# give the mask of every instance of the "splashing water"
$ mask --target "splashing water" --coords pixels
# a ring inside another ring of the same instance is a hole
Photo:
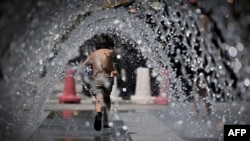
[[[9,101],[12,105],[1,107],[1,109],[12,116],[6,115],[6,117],[13,117],[13,122],[7,121],[8,125],[7,128],[13,127],[20,122],[25,122],[28,128],[31,126],[35,126],[40,113],[43,109],[44,104],[53,90],[53,86],[60,80],[65,70],[68,66],[68,62],[78,56],[83,57],[87,55],[92,51],[98,48],[98,44],[111,42],[115,48],[122,47],[123,53],[117,59],[127,61],[120,62],[122,74],[122,81],[129,81],[134,80],[133,72],[137,67],[142,66],[150,68],[152,72],[152,77],[159,81],[170,78],[170,86],[169,95],[174,99],[182,101],[186,101],[189,97],[193,95],[193,87],[199,87],[207,89],[210,97],[209,101],[212,103],[217,100],[222,101],[231,101],[243,98],[249,84],[249,78],[244,78],[244,76],[249,76],[249,67],[241,64],[248,64],[247,59],[244,58],[244,47],[243,43],[236,41],[231,44],[226,43],[218,32],[213,31],[216,25],[211,18],[206,15],[202,9],[192,7],[187,4],[180,2],[165,1],[153,3],[149,1],[143,2],[135,2],[129,5],[136,8],[136,12],[127,10],[131,7],[125,7],[121,6],[116,8],[102,9],[95,7],[90,3],[63,3],[52,12],[50,3],[43,3],[49,12],[38,14],[30,12],[27,16],[32,16],[32,22],[28,25],[26,30],[23,35],[10,43],[8,53],[5,53],[1,62],[4,76],[4,81],[0,81],[2,86],[1,92],[7,103],[1,103],[6,106]],[[166,67],[169,72],[169,76],[161,75]],[[29,114],[22,114],[24,109],[28,109]],[[128,85],[121,88],[127,91],[126,87],[133,87]],[[51,14],[51,20],[47,18],[47,14]],[[193,86],[193,81],[197,81],[197,86]],[[126,67],[133,68],[130,73]],[[64,6],[68,7],[65,12]],[[38,7],[43,5],[37,3]],[[129,91],[133,94],[133,89]]]

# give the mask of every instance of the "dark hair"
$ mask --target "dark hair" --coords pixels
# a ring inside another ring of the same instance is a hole
[[[114,47],[114,43],[113,39],[109,36],[105,34],[101,33],[103,34],[97,35],[96,34],[93,38],[94,41],[96,46],[96,49],[106,48],[111,49]]]

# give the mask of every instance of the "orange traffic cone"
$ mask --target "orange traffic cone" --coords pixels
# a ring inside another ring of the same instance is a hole
[[[76,95],[75,81],[74,74],[75,76],[75,71],[73,70],[69,70],[66,72],[66,76],[64,82],[64,93],[58,97],[60,103],[80,103],[81,99],[82,98]]]
[[[158,97],[156,97],[155,102],[157,105],[166,105],[170,102],[168,98],[168,93],[167,93],[170,81],[169,78],[168,70],[166,68],[163,73],[163,75],[165,75],[167,79],[163,80],[161,85],[160,92]]]

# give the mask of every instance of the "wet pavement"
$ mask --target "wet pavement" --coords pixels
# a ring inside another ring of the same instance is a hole
[[[223,140],[223,128],[217,126],[223,120],[227,124],[250,124],[250,102],[232,103],[226,103],[222,102],[214,103],[214,113],[209,117],[204,117],[205,113],[205,109],[201,102],[199,107],[200,113],[198,117],[191,117],[192,107],[192,103],[190,102],[180,103],[172,101],[167,105],[145,104],[135,104],[128,100],[118,100],[113,102],[109,114],[109,119],[111,128],[105,129],[104,128],[100,131],[95,131],[93,125],[95,114],[94,106],[90,98],[80,94],[81,98],[81,103],[77,104],[65,104],[59,103],[58,96],[61,92],[56,90],[45,103],[44,106],[44,110],[37,121],[37,125],[25,131],[20,136],[16,136],[11,140],[15,141],[19,139],[22,141],[149,141],[153,140],[162,141],[170,140],[179,141],[199,141],[208,140],[212,141]],[[17,132],[21,132],[26,125],[20,125],[16,129]],[[80,87],[77,87],[77,91],[80,92]],[[27,107],[27,111],[32,107]]]
[[[26,131],[22,135],[13,137],[12,140],[15,141],[19,140],[22,141],[149,141],[153,140],[162,141],[170,140],[175,141],[223,141],[223,125],[219,127],[219,123],[223,120],[227,124],[250,124],[250,102],[234,103],[215,103],[214,106],[215,112],[209,117],[205,117],[205,111],[201,105],[200,107],[200,114],[196,117],[191,117],[192,103],[189,102],[183,103],[172,102],[167,105],[145,104],[142,105],[138,104],[134,104],[129,101],[121,101],[113,103],[109,115],[109,120],[112,127],[107,129],[103,129],[100,131],[95,131],[93,125],[95,114],[93,105],[90,98],[82,97],[83,98],[80,104],[60,104],[54,96],[45,103],[44,112],[39,116],[38,125]],[[20,132],[21,126],[27,126],[25,125],[19,125],[16,130]],[[8,138],[6,141],[10,141]]]
[[[210,117],[205,117],[205,109],[201,102],[199,108],[200,112],[197,117],[192,117],[192,102],[187,102],[183,103],[172,101],[167,105],[147,104],[135,104],[128,100],[119,100],[112,103],[109,115],[109,120],[112,127],[108,129],[103,129],[100,131],[95,131],[93,125],[95,114],[94,106],[90,98],[80,94],[81,98],[81,103],[77,104],[65,104],[59,103],[58,96],[61,92],[59,90],[52,93],[49,98],[45,103],[42,113],[38,117],[36,124],[32,126],[24,124],[16,125],[15,137],[0,139],[2,141],[149,141],[153,140],[162,141],[170,140],[175,141],[223,141],[223,125],[219,126],[222,120],[226,124],[250,124],[250,102],[231,102],[233,103],[220,102],[214,103],[214,111]],[[29,111],[32,107],[27,106],[23,114],[28,116]],[[80,87],[77,87],[77,91],[80,92]]]
[[[94,131],[93,124],[95,115],[94,108],[90,100],[85,100],[80,104],[60,104],[55,100],[50,100],[46,103],[45,110],[48,112],[46,117],[36,129],[32,133],[28,138],[27,141],[60,141],[64,140],[71,141],[137,141],[153,140],[162,141],[168,140],[183,141],[200,141],[207,140],[212,141],[223,140],[223,126],[219,128],[219,124],[223,119],[226,124],[246,124],[250,124],[250,114],[248,110],[242,111],[241,115],[238,113],[243,106],[246,110],[250,107],[250,103],[227,104],[229,103],[216,103],[215,106],[216,111],[211,117],[205,117],[205,110],[200,106],[200,114],[196,117],[191,117],[192,103],[177,103],[173,102],[167,105],[157,105],[153,104],[147,105],[143,105],[133,104],[127,101],[113,104],[109,116],[111,128],[105,129],[104,128],[100,131]]]
[[[149,141],[153,140],[162,141],[170,140],[177,141],[223,141],[223,125],[219,125],[222,121],[226,124],[250,124],[250,102],[229,103],[223,102],[214,103],[214,111],[210,117],[205,117],[205,110],[201,102],[199,108],[200,112],[197,117],[192,117],[192,103],[190,102],[181,103],[172,101],[168,105],[146,104],[135,104],[129,100],[118,100],[113,102],[109,114],[109,119],[111,128],[105,129],[104,128],[100,131],[95,131],[93,125],[95,114],[94,106],[90,98],[80,94],[82,103],[74,104],[59,103],[58,96],[61,92],[56,90],[45,103],[44,106],[43,111],[38,117],[36,125],[33,126],[22,124],[16,126],[16,135],[10,138],[2,139],[5,141],[56,141]],[[31,107],[27,106],[23,114],[28,116],[28,111]],[[80,91],[80,87],[77,87],[77,91]],[[24,127],[29,127],[28,129]]]
[[[127,126],[125,126],[123,121],[116,117],[116,115],[114,112],[110,112],[110,122],[111,128],[104,128],[100,131],[94,131],[93,125],[95,114],[93,111],[87,111],[67,110],[62,110],[58,111],[51,111],[38,128],[34,132],[27,141],[83,141],[110,141],[114,140],[119,141],[127,141],[132,140],[127,131]]]

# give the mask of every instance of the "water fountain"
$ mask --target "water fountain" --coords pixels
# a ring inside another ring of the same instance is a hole
[[[52,91],[52,87],[60,80],[69,61],[78,57],[83,57],[96,48],[96,42],[98,38],[106,39],[110,41],[117,47],[122,47],[124,51],[123,57],[126,58],[132,68],[141,66],[145,66],[151,69],[151,76],[156,79],[152,85],[157,85],[164,77],[161,73],[166,67],[169,71],[169,78],[171,79],[170,96],[177,101],[186,102],[193,96],[192,85],[193,81],[199,78],[198,85],[209,90],[211,103],[218,101],[225,101],[229,102],[241,99],[245,100],[245,94],[249,85],[249,79],[244,76],[249,76],[248,69],[248,65],[244,66],[241,64],[248,64],[247,59],[244,55],[244,50],[247,50],[238,38],[229,41],[232,37],[221,35],[218,28],[212,17],[208,16],[203,9],[191,6],[187,2],[165,1],[158,2],[148,1],[134,1],[136,2],[118,0],[116,3],[108,2],[109,6],[96,2],[54,2],[44,2],[40,1],[35,3],[36,7],[26,13],[29,23],[25,24],[26,28],[24,32],[16,33],[17,36],[9,43],[8,49],[2,50],[1,64],[3,75],[1,82],[1,99],[6,99],[1,104],[1,113],[5,113],[1,121],[1,127],[5,128],[1,133],[2,136],[16,134],[12,129],[21,122],[27,125],[23,131],[37,124],[36,120],[43,109],[44,103]],[[38,12],[41,7],[46,9],[42,12]],[[131,62],[136,58],[138,62]],[[126,72],[129,74],[134,75],[133,72]],[[57,8],[52,10],[55,4]],[[123,86],[131,88],[132,86]],[[134,90],[128,90],[132,93]]]

